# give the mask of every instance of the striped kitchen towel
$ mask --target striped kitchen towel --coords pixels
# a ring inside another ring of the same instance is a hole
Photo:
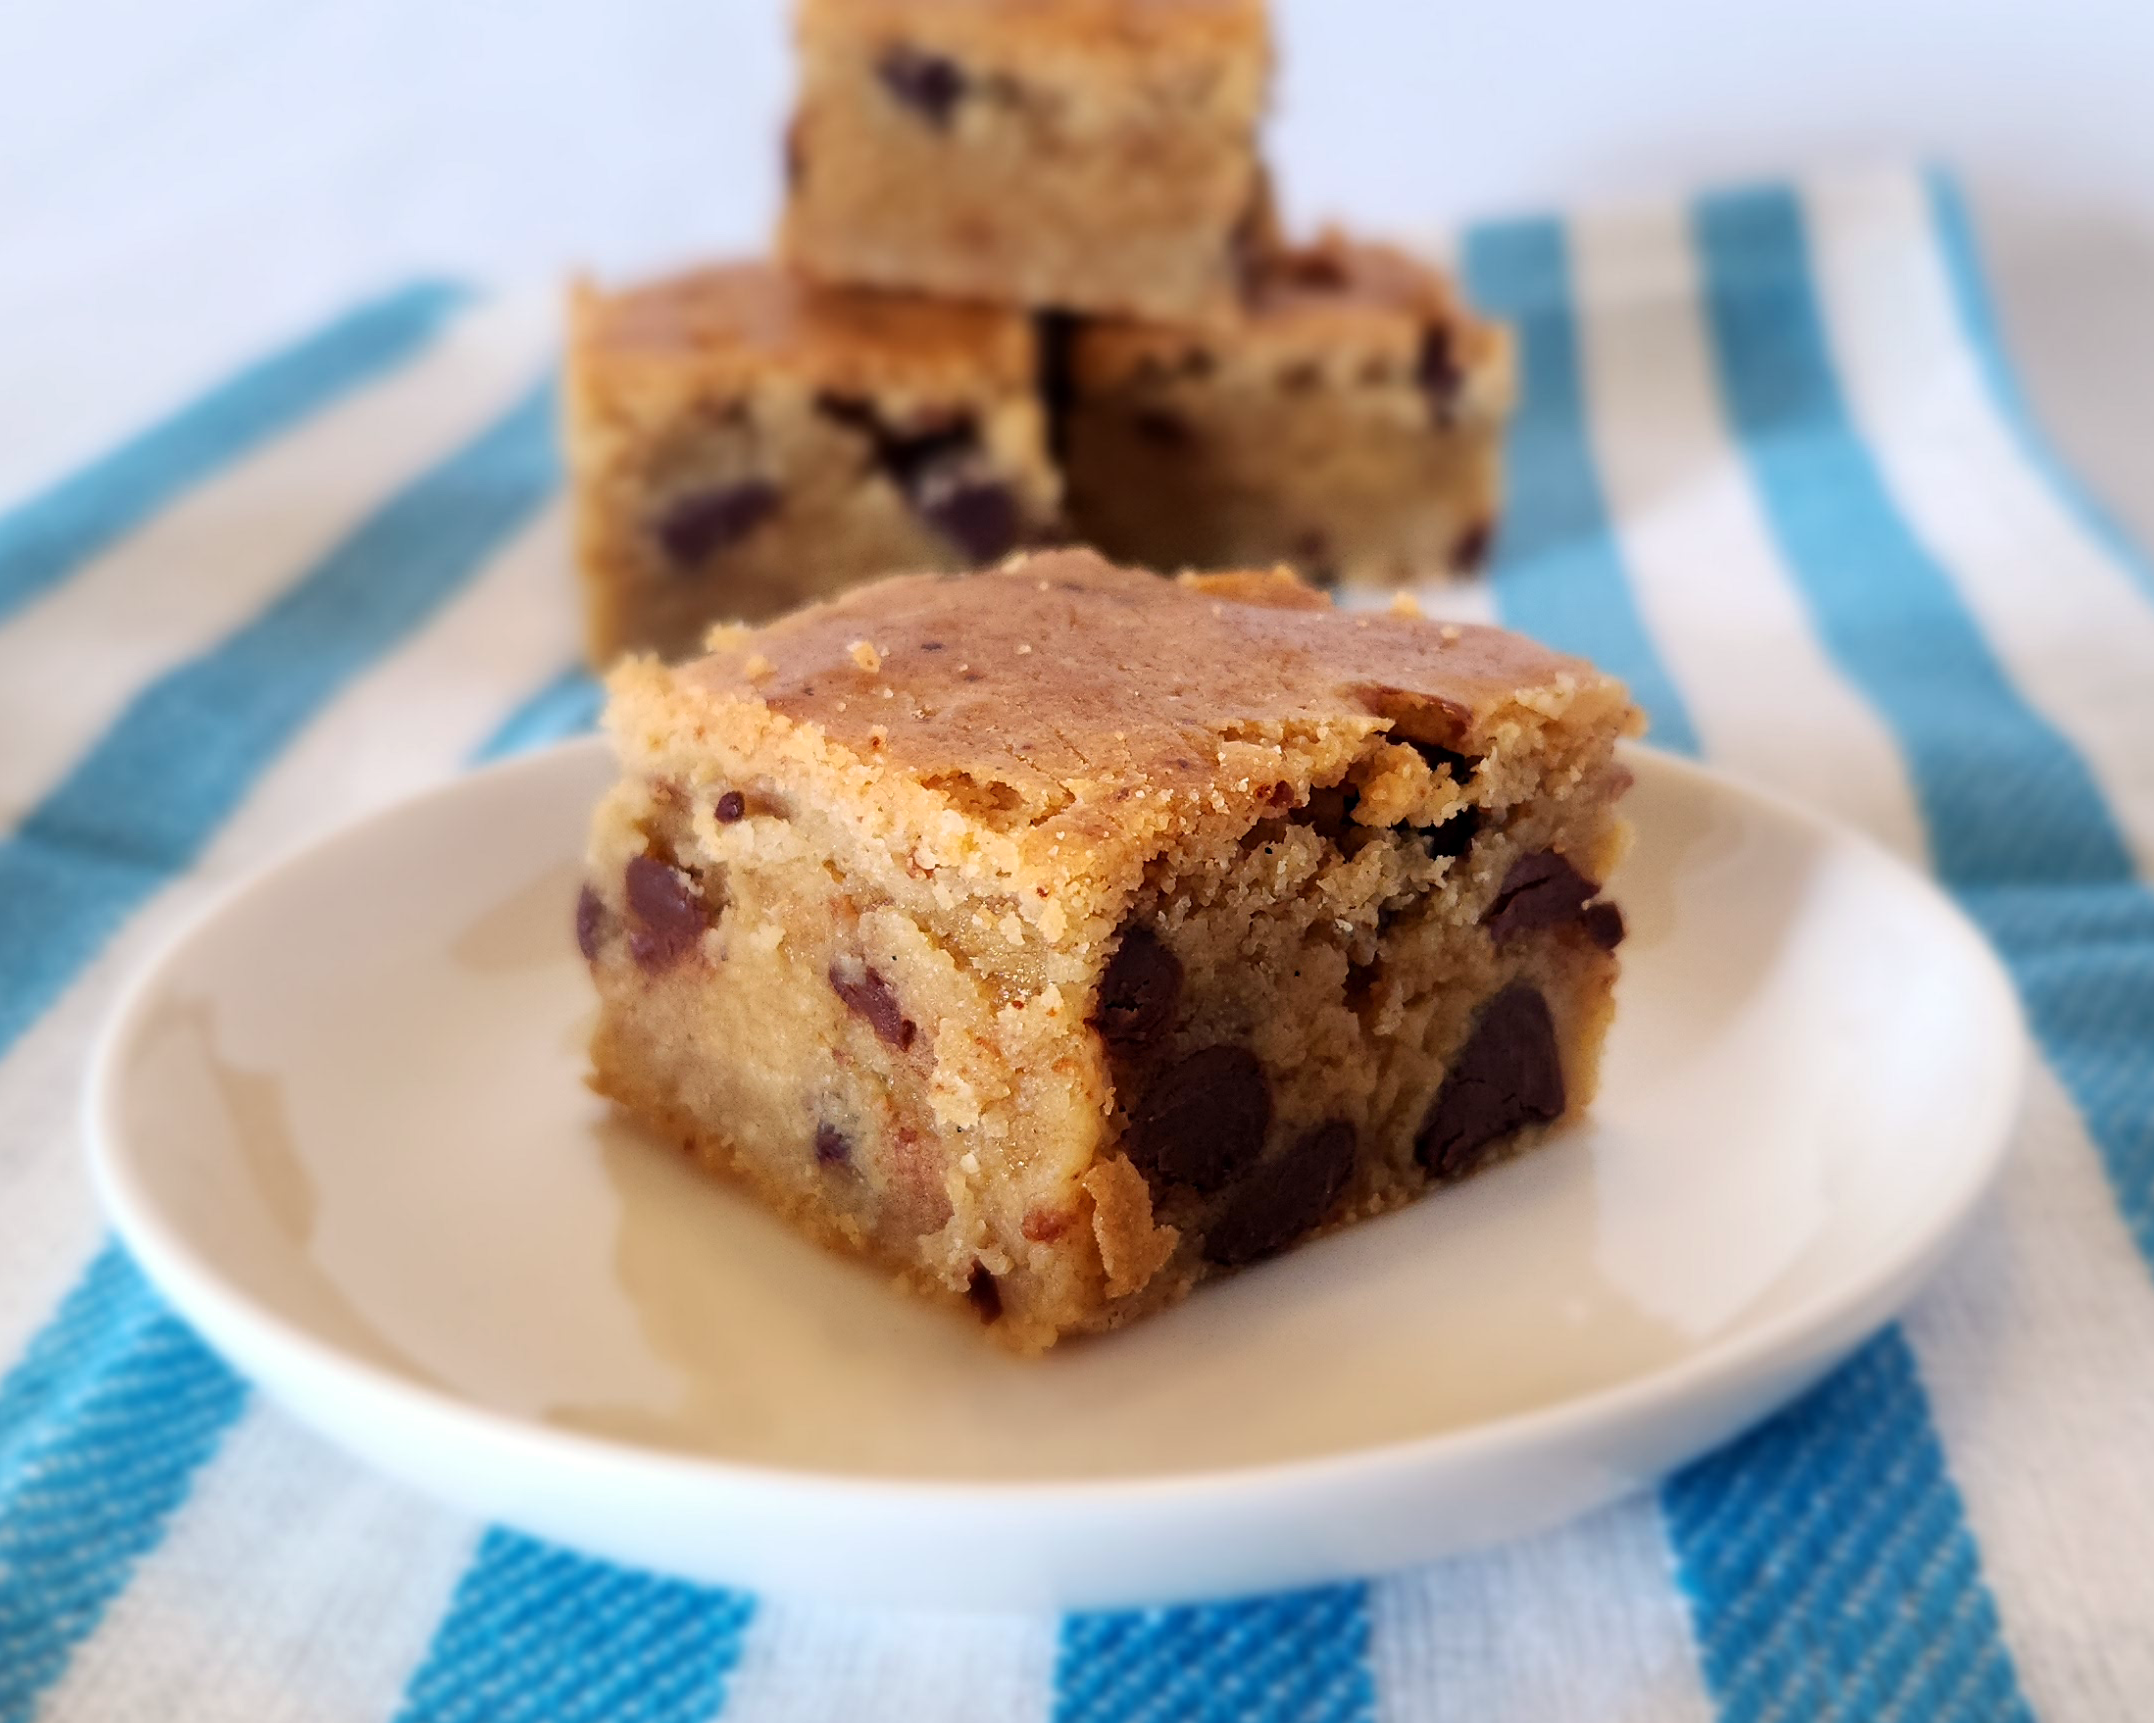
[[[197,1344],[104,1237],[83,1177],[75,1113],[87,1040],[125,974],[206,894],[263,853],[466,765],[588,724],[595,695],[575,668],[552,441],[551,322],[539,305],[421,285],[360,307],[0,518],[0,1602],[0,1719],[699,1723],[705,1719],[1409,1720],[2129,1718],[2154,1713],[2154,577],[2039,443],[2005,367],[1959,201],[1941,180],[1890,172],[1469,232],[1457,256],[1474,296],[1518,325],[1524,366],[1511,509],[1486,588],[1430,598],[1451,615],[1491,614],[1628,677],[1659,740],[1828,807],[1934,871],[1994,941],[2016,980],[2042,1056],[2001,1198],[1909,1313],[1794,1409],[1642,1497],[1539,1540],[1408,1574],[1252,1602],[1057,1619],[882,1616],[684,1586],[467,1523],[359,1469],[286,1421]]]

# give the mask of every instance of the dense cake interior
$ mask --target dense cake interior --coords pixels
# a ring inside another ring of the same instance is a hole
[[[1264,7],[1255,0],[1084,0],[1075,6],[983,6],[962,0],[813,0],[800,11],[801,100],[787,144],[789,255],[817,276],[1043,307],[1188,315],[1225,308],[1234,294],[1234,231],[1257,218],[1263,195],[1254,146],[1270,65]]]
[[[1611,807],[1625,777],[1611,744],[1632,717],[1618,687],[1533,648],[1537,682],[1434,708],[1393,687],[1324,713],[1189,714],[1185,782],[1157,769],[1103,794],[981,735],[959,765],[933,747],[934,723],[975,665],[1025,631],[940,641],[952,614],[932,608],[843,645],[848,617],[819,638],[748,636],[714,668],[631,667],[618,677],[614,719],[629,770],[598,816],[580,930],[606,1005],[593,1055],[602,1088],[828,1242],[869,1254],[925,1289],[968,1299],[1017,1346],[1117,1323],[1178,1296],[1198,1280],[1455,1177],[1590,1098],[1621,920],[1596,894],[1621,844]],[[1080,701],[1045,699],[1074,754],[1106,769],[1115,731],[1072,735]],[[1087,556],[1032,562],[1081,574],[1107,603],[1149,596]],[[1125,738],[1142,738],[1145,701],[1132,699]]]
[[[1236,568],[1288,560],[1317,581],[1379,584],[1477,569],[1491,544],[1500,498],[1502,426],[1515,390],[1508,333],[1467,313],[1437,271],[1389,247],[1352,244],[1334,235],[1315,245],[1277,251],[1254,268],[1242,316],[1212,328],[1107,320],[1083,326],[1072,347],[1070,403],[1062,424],[1071,513],[1085,538],[1111,556],[1161,567]]]
[[[1059,520],[1059,479],[1048,458],[1032,325],[1016,313],[806,287],[763,264],[711,268],[611,296],[584,291],[574,303],[567,429],[577,475],[578,530],[593,662],[604,664],[627,645],[687,656],[714,617],[761,618],[888,568],[968,569],[1048,533]]]

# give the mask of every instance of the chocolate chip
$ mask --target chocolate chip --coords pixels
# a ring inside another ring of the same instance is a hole
[[[1161,1073],[1145,1094],[1134,1116],[1130,1154],[1141,1171],[1209,1193],[1222,1189],[1261,1155],[1272,1109],[1269,1084],[1261,1063],[1245,1047],[1213,1046],[1188,1055]]]
[[[740,540],[776,509],[780,496],[775,487],[762,480],[752,479],[688,492],[675,500],[657,520],[652,530],[669,559],[678,567],[692,567],[714,552]]]
[[[587,962],[596,961],[604,928],[606,913],[604,905],[591,886],[586,883],[579,892],[575,915],[576,940],[579,950]]]
[[[1416,1137],[1415,1153],[1422,1166],[1439,1178],[1457,1178],[1475,1169],[1495,1142],[1528,1124],[1555,1120],[1565,1109],[1565,1088],[1552,1018],[1543,996],[1528,985],[1513,983],[1490,1000],[1464,1046],[1455,1057]]]
[[[991,1323],[1001,1317],[1002,1303],[998,1285],[994,1277],[981,1262],[975,1261],[964,1295],[984,1322]]]
[[[1108,1045],[1123,1050],[1140,1049],[1156,1041],[1171,1028],[1179,1001],[1184,972],[1181,963],[1147,926],[1129,927],[1103,974],[1093,1023]]]
[[[719,796],[714,807],[714,817],[719,824],[736,823],[745,816],[745,796],[739,790],[729,790]]]
[[[630,936],[631,952],[638,964],[651,971],[667,967],[693,950],[709,923],[705,901],[686,873],[649,854],[632,857],[625,869],[625,893],[631,919]]]
[[[1324,1220],[1353,1172],[1357,1136],[1351,1124],[1336,1120],[1322,1124],[1299,1139],[1286,1153],[1256,1167],[1228,1201],[1204,1239],[1203,1254],[1207,1260],[1225,1267],[1249,1262],[1280,1250]]]
[[[1132,427],[1141,441],[1162,449],[1184,449],[1192,443],[1193,437],[1188,423],[1179,415],[1162,408],[1146,408],[1135,412],[1132,421]]]
[[[1462,533],[1454,545],[1451,556],[1453,569],[1460,572],[1477,570],[1486,562],[1493,538],[1493,527],[1491,522],[1484,520],[1472,523]]]
[[[984,563],[998,560],[1015,547],[1020,533],[1016,501],[1007,486],[954,470],[927,474],[916,488],[915,507],[923,519],[973,560]]]
[[[829,984],[848,1009],[865,1020],[879,1039],[901,1050],[908,1049],[916,1038],[917,1024],[904,1016],[895,993],[886,980],[873,968],[864,968],[857,978],[849,978],[834,961],[828,972]]]
[[[1480,763],[1478,759],[1433,743],[1407,739],[1405,744],[1420,756],[1431,770],[1448,769],[1454,782],[1462,787],[1471,781]]]
[[[1611,902],[1595,902],[1587,905],[1582,913],[1581,924],[1590,939],[1603,950],[1612,951],[1623,941],[1627,930],[1619,907]]]
[[[852,1150],[851,1142],[843,1132],[828,1123],[818,1123],[814,1144],[815,1159],[820,1166],[835,1167],[849,1164]]]
[[[1283,369],[1278,376],[1278,386],[1284,391],[1290,393],[1305,393],[1315,389],[1321,380],[1321,370],[1314,361],[1299,361]]]
[[[1425,331],[1416,366],[1416,381],[1427,396],[1439,422],[1448,422],[1455,409],[1457,396],[1463,377],[1456,360],[1450,329],[1438,323]]]
[[[1599,888],[1579,873],[1563,855],[1550,849],[1519,857],[1512,864],[1483,920],[1499,947],[1530,931],[1577,919]]]
[[[1483,815],[1480,807],[1468,806],[1456,810],[1441,824],[1420,830],[1420,836],[1428,854],[1433,858],[1456,858],[1465,856],[1482,826]]]
[[[897,100],[923,114],[937,129],[947,129],[954,107],[966,90],[966,79],[955,63],[944,57],[898,43],[885,52],[877,66],[878,76]]]
[[[1078,320],[1072,313],[1050,311],[1039,314],[1035,324],[1038,359],[1038,390],[1046,416],[1049,453],[1060,464],[1067,453],[1069,423],[1077,397],[1073,361]]]

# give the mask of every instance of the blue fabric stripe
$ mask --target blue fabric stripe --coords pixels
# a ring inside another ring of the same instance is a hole
[[[1493,580],[1508,624],[1556,648],[1592,658],[1604,669],[1623,678],[1652,722],[1652,738],[1662,746],[1695,755],[1699,742],[1681,694],[1651,641],[1623,570],[1590,446],[1565,236],[1554,221],[1532,220],[1480,226],[1468,234],[1463,268],[1470,295],[1480,307],[1513,322],[1520,344],[1521,396],[1507,440],[1509,502],[1497,541]]]
[[[418,283],[357,307],[328,326],[256,362],[181,410],[0,517],[0,622],[55,585],[189,488],[242,457],[359,385],[400,363],[426,344],[467,297],[461,289],[438,283]]]
[[[481,436],[400,493],[259,615],[217,646],[148,687],[0,852],[0,1052],[19,1035],[141,899],[187,866],[283,745],[352,677],[422,623],[542,501],[553,485],[549,385],[531,391]],[[105,1248],[0,1386],[0,1723],[27,1717],[165,1527],[245,1401],[245,1387],[166,1310],[117,1246]]]
[[[1840,399],[1813,293],[1799,213],[1791,195],[1738,193],[1704,202],[1694,218],[1721,392],[1776,539],[1828,651],[1894,728],[1915,780],[1939,874],[1970,909],[1994,902],[2031,910],[2115,865],[2115,836],[2054,830],[2055,799],[2092,791],[2082,767],[2018,699],[1949,588],[1895,514]],[[1914,1360],[1894,1330],[1795,1412],[1673,1483],[1665,1497],[1708,1673],[1729,1717],[1801,1714],[1810,1699],[1817,1717],[2021,1718],[2028,1715],[1943,1452],[1926,1420]],[[1810,1544],[1771,1554],[1768,1535],[1745,1546],[1744,1519],[1790,1524],[1805,1502],[1842,1504],[1813,1527],[1830,1545],[1828,1566]],[[1759,1483],[1710,1512],[1705,1491],[1726,1488],[1736,1455],[1759,1469]],[[1890,1513],[1854,1513],[1846,1503],[1887,1499]],[[1813,1449],[1832,1463],[1808,1465],[1798,1449]]]
[[[467,446],[401,491],[252,620],[210,650],[152,682],[0,848],[0,971],[10,982],[0,1001],[0,1050],[2,1055],[154,889],[187,867],[293,733],[369,663],[424,620],[477,572],[489,553],[536,510],[555,483],[550,382],[533,390]]]
[[[1701,208],[1696,231],[1712,284],[1710,309],[1730,413],[1743,430],[1765,508],[1833,657],[1885,716],[1910,764],[1941,878],[1996,944],[2014,976],[2038,1041],[2081,1112],[2138,1249],[2154,1268],[2154,897],[2138,879],[2130,850],[2083,758],[2015,687],[1941,568],[1900,519],[1841,399],[1810,278],[1807,239],[1793,194],[1764,190],[1719,198]]]
[[[1882,1459],[1903,1467],[1906,1500],[1919,1508],[1920,1555],[1959,1580],[1952,1620],[1986,1624],[1991,1652],[2010,1673],[1956,1491],[1945,1469],[1923,1390],[1914,1371],[1869,1368],[1877,1355],[1905,1354],[1905,1342],[1892,1330],[1791,1412],[1671,1482],[1663,1496],[1663,1514],[1692,1605],[1702,1664],[1729,1723],[1770,1715],[1804,1716],[1809,1675],[1780,1657],[1747,1664],[1750,1626],[1768,1614],[1803,1645],[1852,1644],[1873,1633],[1895,1600],[1877,1592],[1879,1548],[1856,1540],[1837,1548],[1855,1570],[1846,1586],[1827,1591],[1783,1576],[1769,1549],[1756,1561],[1725,1560],[1699,1530],[1736,1520],[1792,1521],[1817,1489],[1859,1491]],[[1583,423],[1578,331],[1560,232],[1534,224],[1485,230],[1468,238],[1466,270],[1477,301],[1516,322],[1523,346],[1525,390],[1512,446],[1513,522],[1501,541],[1492,579],[1506,624],[1540,632],[1550,611],[1570,619],[1573,631],[1561,644],[1627,675],[1662,744],[1695,753],[1695,731],[1668,723],[1657,690],[1668,681],[1628,599],[1611,602],[1606,589],[1628,580],[1599,500],[1588,427]],[[1534,481],[1530,471],[1550,447],[1573,476],[1558,488]],[[1868,1717],[1873,1712],[1817,1710],[1816,1717]],[[1898,1444],[1890,1455],[1876,1449],[1877,1431]],[[1643,656],[1651,675],[1632,668]]]
[[[595,1562],[505,1531],[488,1531],[460,1583],[398,1713],[401,1723],[704,1723],[720,1714],[754,1609],[752,1596],[697,1587]]]
[[[1053,1723],[1366,1723],[1375,1716],[1374,1684],[1369,1663],[1370,1622],[1366,1584],[1355,1583],[1228,1604],[1072,1615],[1061,1626]]]
[[[2045,435],[2012,366],[1982,268],[1972,218],[1956,181],[1939,169],[1926,176],[1932,223],[1964,334],[1979,363],[1991,393],[2028,463],[2041,475],[2066,507],[2150,597],[2154,597],[2154,563],[2129,539],[2119,523],[2066,462],[2059,457]]]
[[[601,683],[580,665],[565,668],[513,708],[471,758],[476,765],[520,753],[590,729],[595,723],[605,695]]]
[[[1946,1460],[1926,1417],[1912,1354],[1897,1328],[1874,1341],[1818,1391],[1758,1430],[1679,1474],[1663,1489],[1663,1508],[1694,1614],[1705,1673],[1724,1718],[1742,1723],[1779,1719],[2029,1720],[1980,1570],[1976,1548],[1945,1477]]]
[[[41,1696],[64,1671],[74,1647],[93,1630],[143,1554],[151,1549],[246,1401],[243,1385],[168,1312],[117,1246],[106,1246],[0,1388],[0,1723],[28,1723]]]

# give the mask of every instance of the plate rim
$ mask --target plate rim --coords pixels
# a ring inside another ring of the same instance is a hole
[[[1869,1275],[1835,1283],[1758,1325],[1710,1342],[1668,1364],[1576,1396],[1452,1428],[1272,1460],[1128,1476],[966,1479],[851,1472],[677,1451],[598,1433],[553,1427],[401,1374],[338,1345],[237,1286],[162,1213],[129,1163],[116,1119],[121,1067],[149,1019],[148,1005],[177,964],[259,889],[362,834],[484,785],[560,770],[565,759],[608,749],[604,736],[585,735],[460,773],[286,846],[199,905],[132,973],[100,1023],[85,1070],[80,1116],[92,1185],[118,1239],[173,1309],[268,1396],[347,1449],[357,1445],[279,1391],[291,1376],[355,1392],[398,1417],[513,1451],[519,1462],[573,1470],[578,1476],[662,1479],[668,1487],[802,1501],[842,1496],[853,1509],[875,1501],[911,1510],[989,1507],[1084,1515],[1170,1499],[1300,1496],[1354,1480],[1404,1479],[1568,1441],[1598,1429],[1613,1433],[1686,1404],[1716,1382],[1755,1378],[1796,1361],[1810,1383],[1885,1325],[1948,1254],[1998,1180],[2023,1107],[2032,1052],[2023,1007],[2002,963],[1971,919],[1932,878],[1856,827],[1743,777],[1635,741],[1620,744],[1626,762],[1712,794],[1736,796],[1835,844],[1851,845],[1923,898],[1967,956],[2000,1019],[1991,1126],[1961,1160],[1957,1182]]]

